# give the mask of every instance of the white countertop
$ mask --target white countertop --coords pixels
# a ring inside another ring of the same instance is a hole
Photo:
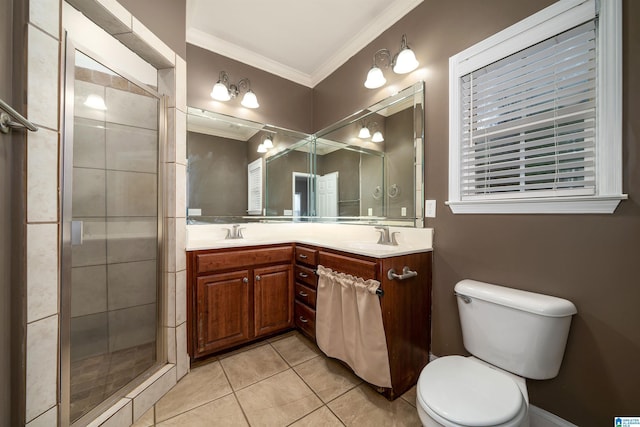
[[[315,223],[249,223],[240,225],[244,239],[224,239],[232,224],[207,224],[187,225],[186,251],[286,243],[299,243],[319,246],[342,251],[378,258],[384,258],[428,251],[432,251],[433,229],[427,228],[389,227],[390,233],[396,232],[397,246],[377,244],[379,234],[374,225],[362,225]]]

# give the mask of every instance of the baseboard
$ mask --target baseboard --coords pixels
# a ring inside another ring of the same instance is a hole
[[[540,408],[533,405],[529,405],[530,421],[530,427],[577,427],[576,425],[557,416]]]

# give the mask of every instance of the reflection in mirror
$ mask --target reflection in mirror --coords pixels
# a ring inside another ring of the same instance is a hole
[[[221,223],[274,220],[358,222],[423,227],[423,150],[424,84],[420,82],[313,135],[309,135],[196,109],[188,108],[188,222],[221,222]],[[249,185],[254,181],[248,179],[247,166],[260,158],[263,171],[259,176],[258,185],[263,215],[248,215]],[[275,146],[262,154],[255,150],[270,135]]]
[[[189,107],[187,123],[187,215],[189,223],[233,223],[253,221],[262,219],[264,202],[259,202],[260,209],[249,211],[249,203],[250,186],[258,185],[251,194],[255,197],[257,192],[263,201],[264,186],[263,167],[257,177],[248,170],[249,166],[262,162],[263,154],[257,152],[257,148],[268,136],[274,145],[263,156],[273,156],[302,140],[306,140],[308,135],[263,124]]]
[[[390,224],[422,227],[423,171],[423,106],[424,98],[423,83],[421,82],[396,94],[317,133],[317,162],[319,176],[330,170],[323,166],[325,160],[321,147],[343,145],[342,149],[330,152],[330,156],[339,158],[342,163],[352,162],[346,173],[360,174],[360,178],[352,177],[340,181],[338,190],[339,216],[343,219],[384,222]],[[359,182],[359,189],[341,184]],[[356,163],[353,152],[359,150],[360,154]]]

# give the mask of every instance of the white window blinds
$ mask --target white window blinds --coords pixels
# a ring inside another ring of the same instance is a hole
[[[262,215],[262,157],[248,164],[248,215]]]
[[[588,22],[465,75],[460,78],[462,134],[460,164],[460,195],[462,200],[505,198],[591,195],[595,193],[596,74],[596,19]]]

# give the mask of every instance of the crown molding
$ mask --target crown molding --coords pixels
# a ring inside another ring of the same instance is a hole
[[[352,57],[372,42],[390,27],[421,3],[424,0],[404,0],[394,2],[352,38],[348,40],[320,67],[311,74],[305,73],[255,52],[211,35],[195,28],[187,28],[186,41],[189,43],[276,75],[307,87],[312,88],[330,75]]]

